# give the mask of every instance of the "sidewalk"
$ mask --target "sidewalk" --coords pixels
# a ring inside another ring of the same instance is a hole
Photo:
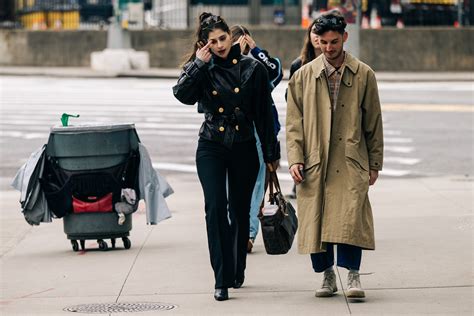
[[[120,240],[116,243],[120,249],[103,252],[98,250],[95,241],[86,242],[86,247],[92,249],[85,252],[73,252],[62,228],[62,220],[32,228],[24,221],[18,205],[19,192],[0,191],[1,247],[1,280],[0,315],[71,315],[62,309],[80,304],[125,302],[134,303],[144,302],[177,306],[171,310],[158,312],[114,313],[110,315],[307,315],[418,315],[422,314],[453,315],[473,315],[473,269],[472,180],[460,177],[393,179],[382,179],[370,190],[375,220],[377,251],[364,252],[361,281],[367,296],[364,302],[347,302],[341,289],[334,298],[314,298],[314,291],[321,283],[320,277],[311,271],[309,256],[297,255],[294,246],[289,254],[281,256],[266,256],[261,238],[257,238],[255,252],[249,255],[244,287],[237,290],[230,289],[230,301],[216,302],[213,298],[213,276],[208,256],[204,217],[202,192],[196,175],[174,175],[166,178],[177,192],[167,199],[174,217],[155,226],[146,226],[143,206],[134,215],[131,236],[132,248],[124,251]],[[344,289],[347,272],[339,268]],[[291,183],[285,182],[283,190],[290,191]]]
[[[122,73],[112,73],[100,72],[84,67],[0,67],[0,76],[41,76],[64,77],[91,78],[108,78],[125,77],[148,78],[164,78],[177,79],[181,70],[173,68],[153,68],[146,70],[133,70]],[[376,72],[378,81],[382,81],[389,82],[393,81],[397,82],[430,81],[474,81],[474,72],[384,72]],[[289,70],[284,70],[285,78],[288,80]]]

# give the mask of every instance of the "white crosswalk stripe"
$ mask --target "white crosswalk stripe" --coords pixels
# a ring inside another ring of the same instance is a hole
[[[80,118],[70,118],[70,124],[77,124],[83,122],[131,122],[135,123],[139,136],[146,139],[148,143],[155,140],[160,143],[157,147],[166,148],[168,153],[161,157],[159,148],[152,153],[155,168],[175,172],[196,173],[196,168],[194,162],[195,144],[202,121],[202,114],[197,113],[195,106],[182,105],[174,97],[171,89],[176,80],[102,79],[86,79],[23,77],[2,77],[0,81],[1,90],[0,97],[0,143],[5,143],[10,138],[22,140],[47,140],[51,126],[60,124],[60,117],[63,113],[80,114]],[[416,141],[390,125],[390,118],[384,116],[385,152],[385,160],[382,175],[392,177],[409,176],[416,171],[412,169],[421,162],[421,158],[413,157],[416,153]],[[279,136],[283,151],[285,150],[285,127],[286,103],[284,99],[286,84],[284,81],[273,93],[282,125],[282,129]],[[281,179],[291,181],[291,177],[286,171],[288,163],[283,152],[281,164]]]

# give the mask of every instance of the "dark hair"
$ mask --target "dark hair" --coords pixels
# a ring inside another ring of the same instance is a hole
[[[309,26],[307,29],[303,47],[300,54],[301,64],[302,65],[304,65],[309,62],[316,58],[318,56],[315,51],[314,47],[311,41],[311,34],[314,24],[315,26],[316,20],[314,20]]]
[[[337,10],[331,10],[323,14],[315,20],[316,32],[317,35],[321,35],[329,31],[334,31],[344,35],[347,24],[343,15]]]
[[[225,32],[230,34],[230,30],[228,25],[223,18],[217,15],[207,12],[202,12],[198,19],[198,26],[194,35],[193,43],[193,48],[191,52],[185,55],[183,59],[184,61],[181,67],[185,64],[195,59],[197,49],[200,48],[200,45],[205,45],[208,39],[209,33],[217,29],[220,29]]]
[[[247,35],[251,35],[249,31],[245,26],[241,25],[233,25],[230,29],[232,37],[232,41],[234,42],[238,40],[240,36]]]

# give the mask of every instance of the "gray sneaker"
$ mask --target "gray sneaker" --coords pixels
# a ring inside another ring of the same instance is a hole
[[[323,283],[320,289],[317,289],[315,295],[317,297],[329,297],[333,296],[336,291],[337,293],[336,276],[334,270],[329,270],[331,271],[325,271],[324,274],[324,278]]]
[[[363,298],[365,297],[365,293],[361,286],[359,272],[349,271],[348,277],[348,281],[347,286],[348,286],[347,295],[348,298]]]

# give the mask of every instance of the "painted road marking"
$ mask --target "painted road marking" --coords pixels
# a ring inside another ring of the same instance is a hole
[[[451,105],[419,104],[382,104],[382,111],[391,112],[389,111],[398,112],[450,112],[457,113],[455,112],[468,113],[474,113],[474,106],[470,105]]]
[[[400,138],[388,137],[384,137],[384,142],[387,143],[412,143],[413,141],[413,139],[409,138]]]
[[[384,150],[388,152],[405,153],[410,153],[414,151],[414,147],[398,146],[384,146]]]

